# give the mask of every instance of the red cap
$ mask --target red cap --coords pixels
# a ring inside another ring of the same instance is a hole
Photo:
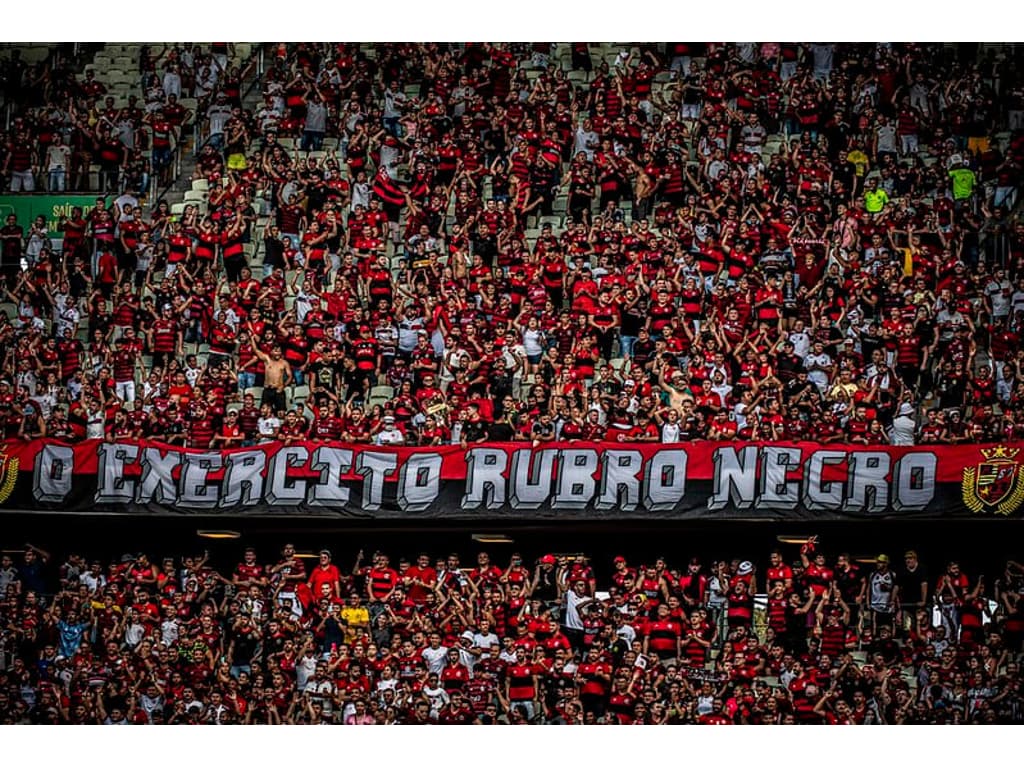
[[[624,563],[626,562],[626,558],[622,556],[616,556],[613,562],[616,563],[620,563],[620,562]]]
[[[548,554],[540,558],[540,562],[543,564],[549,564],[553,565],[556,563],[556,559],[554,555]]]

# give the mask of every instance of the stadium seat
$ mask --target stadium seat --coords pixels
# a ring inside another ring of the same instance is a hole
[[[391,386],[385,385],[378,385],[371,388],[370,395],[371,399],[380,399],[386,401],[392,399],[394,396],[394,390]]]
[[[299,404],[305,403],[309,396],[311,391],[309,385],[296,385],[291,388],[291,403],[293,407]]]

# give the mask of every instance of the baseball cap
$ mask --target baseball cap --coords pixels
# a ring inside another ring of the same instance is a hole
[[[880,554],[876,557],[877,562],[884,563],[889,563],[889,559],[888,555],[884,554]]]
[[[548,554],[540,558],[540,562],[543,564],[550,564],[552,565],[556,563],[556,559],[554,555]]]

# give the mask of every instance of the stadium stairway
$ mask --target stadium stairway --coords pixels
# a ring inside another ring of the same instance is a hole
[[[106,43],[85,68],[95,71],[95,78],[106,87],[108,96],[113,96],[117,107],[126,106],[129,96],[136,96],[141,107],[145,102],[145,97],[139,63],[142,47],[159,48],[168,44],[156,43]],[[184,202],[186,192],[191,189],[190,181],[195,166],[196,134],[187,130],[180,138],[181,156],[178,173],[173,183],[165,189],[156,189],[145,202],[151,209],[162,199],[173,205]],[[230,64],[242,66],[258,52],[260,44],[238,43]],[[182,97],[178,102],[194,113],[198,113],[198,101],[194,98]],[[243,106],[250,109],[259,101],[259,90],[253,88]],[[253,77],[259,78],[260,72],[254,71],[242,86],[246,89],[251,83]],[[205,49],[209,44],[199,44]]]

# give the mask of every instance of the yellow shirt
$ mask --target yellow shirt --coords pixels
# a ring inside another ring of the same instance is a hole
[[[369,628],[370,617],[367,609],[361,606],[356,607],[345,605],[340,612],[340,617],[345,624],[345,638],[346,642],[352,642],[356,637],[356,628],[360,627]]]
[[[855,165],[855,172],[857,176],[863,176],[866,171],[869,158],[863,151],[856,150],[847,154],[847,160]]]
[[[889,200],[887,193],[881,187],[874,190],[868,190],[864,191],[865,209],[868,213],[877,213],[881,211]]]
[[[852,397],[857,390],[857,385],[853,383],[844,384],[840,382],[834,385],[829,392],[829,397],[835,399],[840,391],[845,391],[847,396]]]
[[[966,168],[958,168],[949,171],[949,175],[952,180],[954,199],[959,200],[965,199],[971,196],[975,185],[976,177],[973,171]]]

